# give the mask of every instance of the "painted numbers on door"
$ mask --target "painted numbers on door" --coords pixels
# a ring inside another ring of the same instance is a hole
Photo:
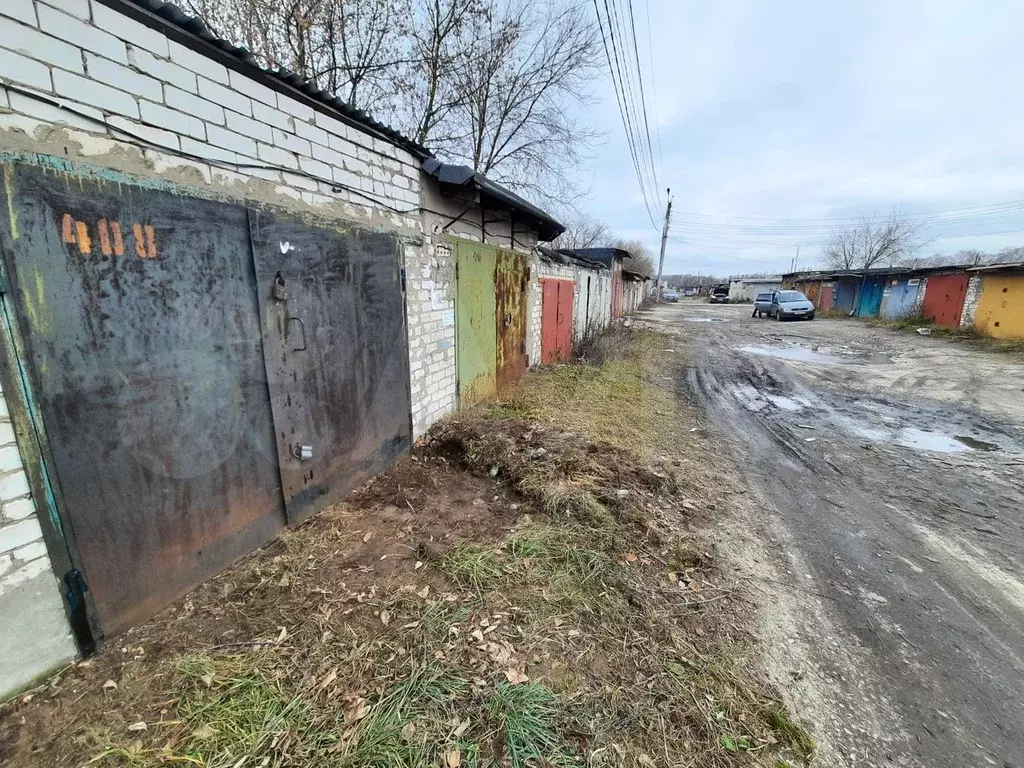
[[[92,229],[96,237],[96,242],[92,237],[87,223],[73,218],[70,213],[64,213],[62,219],[61,228],[63,241],[68,244],[77,245],[82,255],[91,255],[95,247],[105,256],[121,256],[125,254],[125,245],[120,222],[99,219]],[[132,227],[136,255],[140,258],[151,259],[158,256],[153,225],[136,223]]]

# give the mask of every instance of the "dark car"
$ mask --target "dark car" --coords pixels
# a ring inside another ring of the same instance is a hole
[[[721,285],[713,288],[709,299],[709,303],[716,304],[727,304],[729,301],[729,290],[727,285]]]
[[[792,290],[783,290],[772,293],[771,300],[766,310],[761,310],[769,316],[781,321],[785,319],[814,319],[815,313],[815,308],[812,302],[800,291]],[[758,302],[755,302],[755,312],[758,312]]]

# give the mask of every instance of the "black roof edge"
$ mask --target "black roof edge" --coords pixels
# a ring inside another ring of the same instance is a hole
[[[428,157],[422,164],[423,171],[435,178],[439,183],[471,187],[495,201],[506,206],[513,211],[517,211],[537,227],[539,240],[550,242],[565,231],[565,227],[545,211],[508,189],[467,166],[442,162],[434,157]]]
[[[976,271],[980,268],[990,268],[998,270],[1002,265],[977,265],[962,264],[958,265],[925,266],[919,267],[906,266],[902,267],[887,267],[863,269],[813,270],[784,273],[780,277],[791,280],[844,279],[860,279],[866,276],[909,275],[926,275],[946,272],[971,271]],[[1008,268],[1013,264],[1007,264]]]
[[[228,41],[215,36],[201,19],[187,14],[175,5],[161,0],[93,0],[166,35],[170,39],[236,71],[269,88],[306,104],[324,115],[337,119],[361,131],[407,151],[421,159],[434,156],[430,150],[329,93],[322,91],[295,73],[283,68],[274,71],[262,69],[251,52]]]
[[[632,259],[633,257],[629,251],[623,249],[612,247],[593,247],[591,248],[567,249],[576,256],[587,259],[609,259],[609,263],[612,257],[619,257],[625,259]]]
[[[607,265],[580,257],[576,255],[569,249],[555,249],[544,246],[536,246],[541,258],[552,263],[567,264],[573,264],[598,271],[608,269]]]

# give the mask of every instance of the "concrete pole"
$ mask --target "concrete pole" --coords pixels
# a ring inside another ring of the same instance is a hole
[[[657,288],[656,300],[659,304],[662,300],[662,279],[664,262],[671,211],[672,201],[669,188],[667,191],[667,204],[663,228],[661,240],[660,254],[656,288]]]

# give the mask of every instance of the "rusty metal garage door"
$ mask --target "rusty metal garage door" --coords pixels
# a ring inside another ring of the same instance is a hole
[[[94,632],[112,634],[153,614],[167,602],[274,536],[285,522],[264,365],[247,218],[243,208],[128,185],[88,179],[27,166],[4,166],[6,195],[2,231],[4,258],[21,326],[30,377],[41,410],[56,471],[50,479],[76,542],[89,593]]]
[[[520,379],[526,368],[526,337],[527,311],[526,290],[529,280],[529,269],[525,255],[513,251],[501,250],[497,254],[495,277],[495,292],[497,332],[497,386],[499,391]]]
[[[270,387],[281,478],[290,522],[320,509],[389,465],[411,447],[409,375],[398,241],[393,235],[354,229],[343,233],[294,219],[253,211],[250,217],[268,380]]]

